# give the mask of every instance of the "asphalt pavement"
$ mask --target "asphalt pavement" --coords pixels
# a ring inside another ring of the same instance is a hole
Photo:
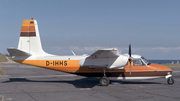
[[[0,66],[4,70],[5,74],[4,76],[0,76],[0,101],[180,101],[180,69],[173,69],[173,77],[175,81],[175,85],[168,85],[166,79],[164,78],[149,80],[139,80],[127,81],[113,82],[108,87],[103,87],[99,85],[99,80],[95,78],[89,78],[75,75],[56,71],[46,69],[37,67],[19,64],[15,63],[5,64]]]

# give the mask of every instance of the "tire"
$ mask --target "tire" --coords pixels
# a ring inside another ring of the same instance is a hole
[[[170,76],[167,80],[167,82],[169,85],[173,85],[174,83],[174,79],[171,77]]]
[[[102,77],[99,81],[101,86],[108,86],[110,82],[109,78],[108,78],[104,76],[105,77]]]

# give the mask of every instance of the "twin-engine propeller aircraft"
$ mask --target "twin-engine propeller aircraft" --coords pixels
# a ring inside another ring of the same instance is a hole
[[[175,82],[174,81],[171,74],[172,74],[172,70],[169,68],[161,65],[153,64],[149,62],[143,57],[139,55],[131,55],[131,45],[129,45],[129,54],[124,54],[126,55],[119,54],[118,49],[114,48],[106,49],[102,49],[97,51],[91,55],[87,55],[77,56],[73,53],[75,55],[71,56],[60,56],[49,54],[43,51],[41,44],[37,21],[32,19],[30,20],[23,20],[20,36],[18,47],[18,49],[14,48],[8,48],[7,50],[10,54],[15,62],[36,66],[49,69],[65,72],[83,76],[92,77],[100,77],[100,85],[105,86],[109,85],[111,79],[112,80],[116,80],[147,79],[152,79],[156,78],[165,77],[167,80],[168,84],[172,84]]]

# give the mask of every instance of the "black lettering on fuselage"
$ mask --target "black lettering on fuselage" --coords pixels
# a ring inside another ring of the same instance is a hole
[[[67,61],[64,61],[64,66],[67,66]]]
[[[63,66],[63,61],[59,61],[61,66],[62,64]]]
[[[46,61],[46,66],[49,66],[50,62],[48,61]]]
[[[58,65],[59,62],[57,61],[55,61],[55,65]]]
[[[46,66],[67,66],[68,65],[67,61],[46,61]]]

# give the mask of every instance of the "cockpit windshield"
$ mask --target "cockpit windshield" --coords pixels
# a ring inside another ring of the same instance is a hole
[[[146,58],[142,57],[141,56],[141,60],[148,65],[151,64]]]
[[[144,57],[140,57],[142,58],[134,58],[133,63],[134,67],[135,66],[147,65],[151,64],[151,63],[147,61]]]

